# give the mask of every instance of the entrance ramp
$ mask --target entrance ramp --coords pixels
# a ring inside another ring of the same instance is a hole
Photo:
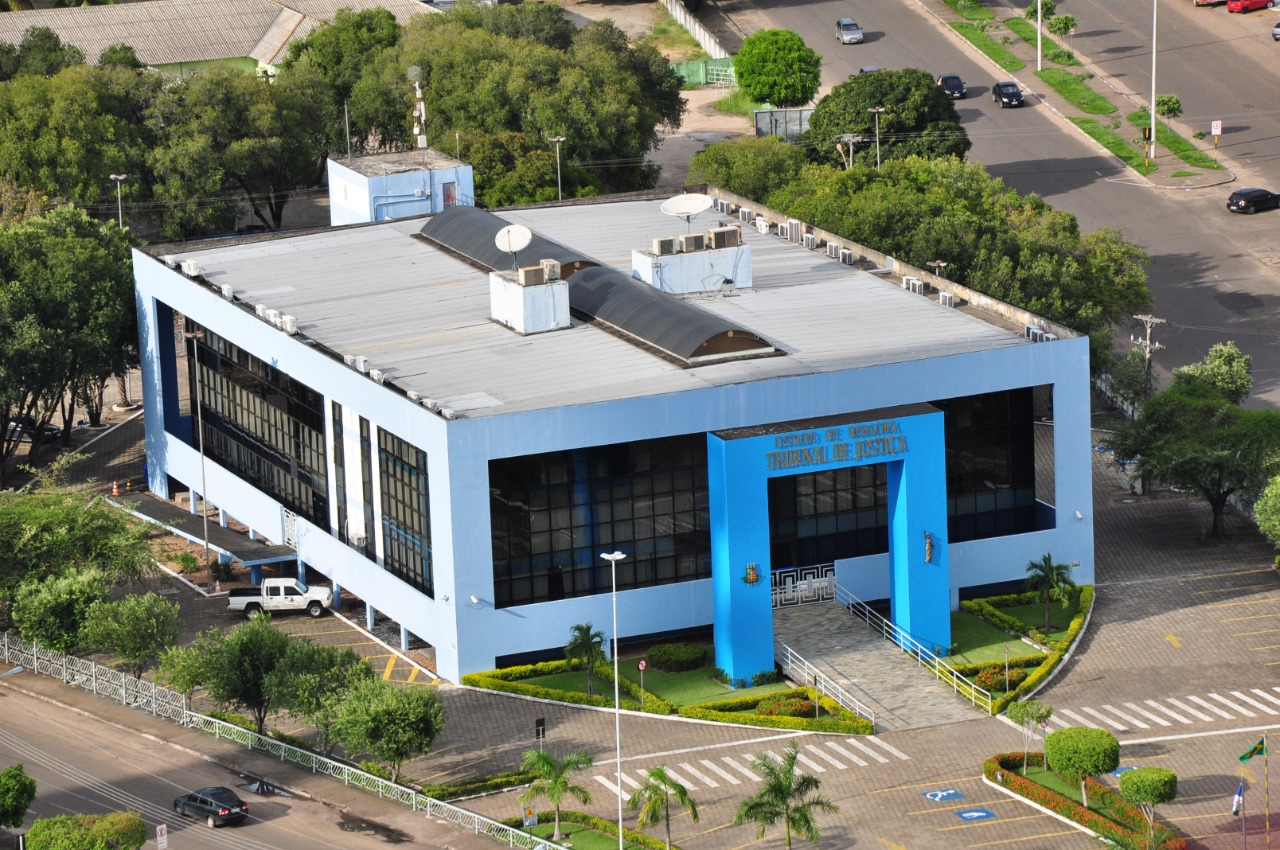
[[[873,711],[877,732],[939,725],[983,717],[986,713],[955,693],[952,687],[921,666],[916,659],[835,601],[776,608],[773,615],[775,637]]]

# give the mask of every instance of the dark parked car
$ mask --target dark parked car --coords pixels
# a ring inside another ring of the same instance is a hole
[[[1280,23],[1273,26],[1272,33],[1273,41],[1280,41]]]
[[[1271,209],[1280,207],[1280,194],[1274,193],[1268,190],[1259,188],[1247,188],[1233,192],[1227,202],[1227,209],[1232,212],[1252,214],[1259,210]]]
[[[958,74],[949,73],[940,75],[936,81],[946,94],[955,99],[962,99],[966,97],[967,93],[966,85]]]
[[[8,430],[10,439],[17,439],[24,442],[31,442],[34,434],[39,430],[43,433],[43,442],[55,446],[62,435],[62,430],[59,426],[49,423],[38,429],[36,420],[28,414],[17,414],[10,419]]]
[[[176,798],[173,803],[174,811],[183,816],[191,815],[198,818],[204,818],[208,826],[215,828],[230,823],[237,823],[247,818],[248,804],[243,802],[231,789],[219,786],[206,788]]]
[[[992,88],[992,96],[993,102],[998,102],[1002,108],[1009,107],[1022,107],[1024,100],[1023,93],[1017,84],[1010,81],[995,83]]]

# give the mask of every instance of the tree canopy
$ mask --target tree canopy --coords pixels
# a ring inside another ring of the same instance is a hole
[[[706,182],[748,198],[763,199],[797,179],[800,175],[806,160],[803,150],[774,136],[744,138],[731,142],[711,144],[692,156],[687,183],[694,184]]]
[[[733,56],[733,66],[739,87],[753,100],[779,107],[796,107],[809,103],[817,92],[821,82],[821,55],[807,46],[801,37],[792,31],[776,29],[756,31],[744,40],[741,49]]]
[[[13,829],[21,826],[26,813],[35,797],[37,788],[35,780],[25,773],[24,766],[20,763],[11,766],[0,772],[0,828]]]
[[[561,759],[540,749],[529,749],[524,752],[522,758],[522,770],[533,774],[535,778],[519,798],[520,802],[525,803],[544,797],[555,809],[555,823],[552,838],[553,842],[561,840],[560,823],[561,805],[569,799],[575,799],[585,805],[591,803],[592,795],[586,787],[572,781],[572,774],[592,766],[592,757],[584,750],[571,752]]]
[[[880,159],[882,163],[917,156],[933,159],[948,157],[964,157],[971,145],[951,98],[943,92],[929,73],[918,68],[853,75],[819,100],[810,119],[808,129],[797,142],[807,148],[810,160],[816,163],[841,164],[843,157],[836,149],[836,144],[853,145],[855,163],[874,166],[876,162],[876,115],[868,111],[874,107],[885,108],[879,115]],[[851,143],[843,137],[848,135],[859,137]]]
[[[1045,753],[1047,765],[1055,772],[1079,782],[1084,805],[1088,807],[1088,801],[1085,780],[1114,770],[1119,764],[1119,744],[1115,736],[1106,730],[1086,727],[1072,727],[1048,733],[1045,740]]]
[[[147,842],[147,825],[138,812],[128,811],[97,815],[85,814],[67,815],[38,819],[32,825],[27,835],[27,845],[32,848],[47,848],[51,850],[139,850]]]
[[[367,753],[390,766],[391,781],[396,783],[402,765],[410,759],[425,754],[443,729],[445,717],[439,694],[433,689],[418,687],[400,687],[379,678],[369,677],[357,683],[350,689],[338,709],[334,732],[350,754]]]
[[[27,29],[18,45],[0,44],[0,83],[18,76],[44,77],[53,75],[65,68],[84,63],[85,57],[79,49],[62,43],[60,37],[49,27],[32,27]]]
[[[1251,372],[1252,357],[1242,353],[1233,342],[1214,344],[1203,361],[1174,369],[1174,375],[1186,375],[1200,379],[1217,389],[1233,404],[1241,404],[1252,392],[1253,380]]]
[[[86,610],[80,636],[81,645],[112,653],[138,680],[146,669],[177,642],[182,630],[179,604],[169,601],[153,592],[142,594],[130,594],[116,601],[101,600],[95,602]]]

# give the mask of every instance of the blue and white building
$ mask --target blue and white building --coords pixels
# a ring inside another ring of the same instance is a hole
[[[439,675],[449,680],[507,662],[561,655],[572,624],[590,622],[609,633],[611,570],[602,554],[617,552],[618,630],[621,641],[713,628],[718,666],[743,679],[773,666],[772,607],[814,575],[868,601],[887,600],[893,621],[926,646],[950,645],[949,615],[964,594],[1025,578],[1026,563],[1051,552],[1082,584],[1093,581],[1087,338],[883,256],[713,190],[717,205],[688,223],[662,214],[660,199],[570,204],[491,213],[459,205],[429,217],[272,238],[199,243],[135,253],[151,490],[163,496],[201,489],[201,457],[187,390],[201,401],[207,499],[263,537],[297,547],[298,558],[435,648]],[[532,242],[512,255],[494,244],[499,230],[513,223],[529,228]]]

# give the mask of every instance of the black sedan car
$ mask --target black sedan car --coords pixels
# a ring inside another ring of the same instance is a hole
[[[937,83],[947,95],[954,99],[962,99],[966,97],[967,93],[966,85],[958,74],[950,73],[939,75],[936,81]]]
[[[226,824],[240,822],[247,818],[248,806],[229,788],[219,786],[205,788],[176,798],[173,802],[173,809],[180,815],[185,816],[189,815],[204,819],[209,827],[216,828]]]
[[[1227,209],[1232,212],[1252,214],[1260,210],[1271,209],[1280,207],[1280,195],[1265,189],[1257,188],[1247,188],[1233,192],[1227,202]]]
[[[1010,107],[1021,107],[1024,102],[1023,92],[1015,82],[1007,81],[994,84],[992,88],[992,96],[993,102],[998,102],[1001,108]]]

